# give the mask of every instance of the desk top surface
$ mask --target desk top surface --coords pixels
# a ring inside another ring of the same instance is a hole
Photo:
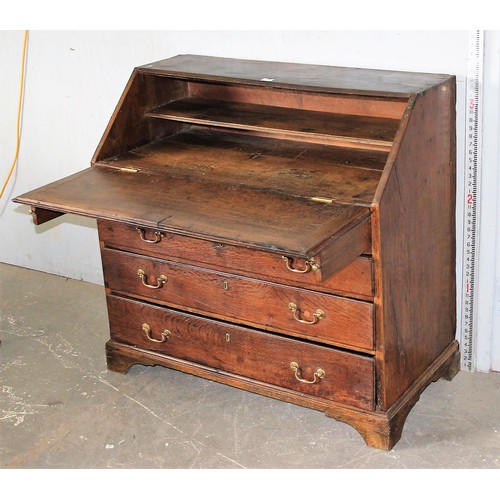
[[[389,97],[407,97],[441,83],[450,78],[450,75],[369,69],[337,67],[331,66],[248,60],[192,55],[179,55],[171,58],[144,65],[137,68],[141,71],[169,76],[219,82],[256,84],[284,88],[306,89],[327,92],[362,95],[377,95]]]

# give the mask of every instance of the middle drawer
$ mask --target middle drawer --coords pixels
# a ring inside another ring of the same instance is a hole
[[[265,329],[371,353],[373,349],[373,304],[279,284],[133,254],[104,248],[102,254],[105,285],[113,292],[140,298],[168,306]]]

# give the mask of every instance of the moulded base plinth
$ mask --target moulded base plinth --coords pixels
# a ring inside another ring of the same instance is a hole
[[[232,374],[219,371],[200,365],[110,340],[106,345],[107,365],[110,370],[124,374],[135,364],[150,366],[158,365],[178,370],[252,392],[324,412],[328,416],[352,426],[360,433],[368,446],[383,450],[391,450],[400,439],[407,416],[419,399],[421,394],[429,384],[441,378],[450,380],[459,372],[459,347],[457,341],[453,341],[387,412],[362,410],[318,398]]]

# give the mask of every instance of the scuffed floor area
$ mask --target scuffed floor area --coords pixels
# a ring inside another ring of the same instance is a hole
[[[0,467],[8,469],[70,468],[199,468],[307,469],[406,468],[500,468],[500,373],[489,374],[460,372],[451,383],[440,379],[426,390],[408,417],[401,440],[391,452],[384,452],[366,447],[360,435],[351,427],[326,417],[322,413],[245,392],[164,368],[133,366],[126,376],[107,371],[104,345],[109,336],[104,287],[10,266],[0,263]]]

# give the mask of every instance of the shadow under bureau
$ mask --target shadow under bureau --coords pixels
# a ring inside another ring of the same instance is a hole
[[[265,62],[184,55],[135,68],[88,169],[18,197],[14,200],[31,206],[35,225],[69,213],[97,218],[106,291],[111,339],[106,344],[108,368],[125,374],[132,364],[160,365],[317,410],[357,428],[369,446],[389,450],[399,439],[406,416],[427,385],[441,377],[451,379],[458,370],[459,350],[455,335],[455,84],[454,76]]]

